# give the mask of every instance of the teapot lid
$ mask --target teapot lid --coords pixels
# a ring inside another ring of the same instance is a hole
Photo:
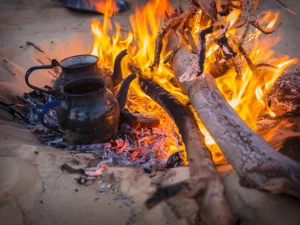
[[[63,68],[78,68],[86,66],[89,66],[97,63],[98,61],[98,57],[93,55],[85,54],[83,55],[77,55],[66,58],[60,61],[60,66]]]

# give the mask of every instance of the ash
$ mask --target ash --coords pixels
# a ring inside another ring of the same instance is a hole
[[[165,146],[168,137],[164,133],[162,127],[152,128],[143,128],[134,129],[129,125],[125,123],[120,124],[117,134],[108,143],[102,143],[86,145],[72,145],[66,141],[62,135],[43,126],[38,119],[38,112],[41,106],[46,103],[53,100],[49,95],[33,91],[24,95],[24,97],[19,97],[23,104],[15,104],[7,105],[18,122],[27,124],[28,128],[39,137],[40,143],[44,146],[51,146],[55,148],[59,148],[77,152],[92,153],[98,157],[99,161],[108,162],[109,166],[132,167],[143,167],[147,172],[151,172],[155,167],[155,170],[163,170],[166,168],[175,167],[183,165],[183,157],[181,153],[177,152],[168,157],[167,146]],[[57,129],[59,129],[55,110],[51,109],[46,113],[44,121],[48,124]]]

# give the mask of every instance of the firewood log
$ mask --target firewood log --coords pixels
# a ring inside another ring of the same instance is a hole
[[[138,124],[139,122],[139,127],[144,128],[151,128],[159,125],[160,124],[160,120],[159,119],[156,115],[152,114],[147,114],[133,113],[133,117],[134,115],[137,119]]]
[[[186,71],[190,71],[196,55],[182,47],[176,52],[171,60],[171,65],[176,79],[181,86],[188,95],[192,104],[201,120],[224,154],[227,159],[239,175],[243,186],[265,190],[275,193],[285,193],[300,198],[300,165],[291,159],[277,152],[262,138],[252,130],[245,123],[231,107],[226,101],[218,89],[212,76],[208,73],[204,73],[198,78],[192,81],[180,82],[180,78]]]
[[[233,217],[224,196],[224,188],[219,178],[217,173],[209,151],[205,144],[203,135],[200,131],[192,113],[188,108],[183,105],[174,97],[154,81],[150,79],[139,77],[139,82],[142,90],[164,108],[169,115],[173,118],[179,130],[186,148],[190,169],[191,179],[170,186],[158,188],[154,195],[145,203],[150,209],[162,201],[180,196],[194,198],[199,207],[199,223],[201,220],[204,224],[215,225],[226,225],[233,224]]]
[[[125,122],[126,123],[135,129],[138,128],[150,128],[158,126],[160,124],[160,120],[159,119],[156,115],[152,114],[151,114],[131,113],[129,110],[125,109],[124,108],[121,112],[121,122]]]

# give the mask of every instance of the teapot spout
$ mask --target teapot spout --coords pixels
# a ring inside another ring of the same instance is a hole
[[[129,75],[129,76],[125,78],[119,91],[117,95],[117,99],[119,103],[120,110],[122,110],[123,109],[125,105],[127,100],[127,96],[130,83],[137,77],[136,74],[133,74]]]
[[[116,56],[114,63],[114,70],[112,75],[111,75],[113,83],[113,85],[114,87],[118,85],[122,80],[122,75],[121,62],[125,55],[126,57],[127,53],[127,49],[126,49],[122,51]]]

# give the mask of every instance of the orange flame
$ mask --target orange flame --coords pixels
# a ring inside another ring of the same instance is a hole
[[[134,14],[129,17],[132,31],[124,31],[118,23],[112,24],[108,17],[105,15],[103,22],[93,20],[91,24],[91,28],[94,38],[92,54],[99,56],[100,66],[112,68],[114,59],[119,52],[125,49],[130,53],[130,57],[126,57],[122,62],[123,74],[126,75],[130,73],[127,67],[128,63],[133,62],[143,69],[143,74],[151,77],[183,103],[188,103],[188,97],[178,88],[173,86],[170,80],[173,76],[172,72],[168,66],[161,63],[159,69],[153,75],[148,68],[151,64],[154,57],[155,47],[155,40],[161,26],[165,11],[169,11],[172,8],[168,0],[151,0],[143,7],[137,7]],[[255,77],[244,61],[242,62],[245,64],[241,80],[236,80],[236,73],[233,69],[216,81],[219,89],[229,103],[239,115],[251,128],[255,130],[257,118],[263,115],[277,116],[268,107],[265,98],[266,95],[276,80],[288,66],[297,62],[297,59],[290,60],[288,56],[280,57],[275,57],[272,48],[279,42],[279,37],[261,35],[260,31],[255,30],[249,34],[246,40],[251,41],[251,45],[248,50],[253,63],[270,63],[279,69],[261,68],[259,77]],[[169,155],[176,151],[184,149],[181,143],[178,143],[177,132],[177,128],[172,120],[163,109],[141,91],[137,80],[131,85],[127,107],[132,111],[143,113],[155,112],[161,120],[161,129],[167,136],[163,145],[168,151]],[[266,29],[273,29],[280,14],[271,12],[266,12],[260,15],[259,22],[270,21],[266,26]],[[225,21],[230,23],[229,31],[225,34],[231,35],[237,32],[232,26],[239,17],[241,11],[237,9],[230,13]],[[199,126],[206,138],[206,143],[214,152],[219,154],[214,141],[201,123],[197,117]],[[209,63],[215,61],[214,51],[219,47],[213,43],[207,50],[207,59],[205,67],[207,69]],[[198,26],[202,13],[200,10],[195,17],[191,24],[194,24],[192,32],[196,41],[197,40],[196,33],[203,28]],[[217,162],[219,157],[214,157]]]
[[[101,13],[108,17],[109,17],[117,13],[118,11],[117,0],[84,0],[84,4],[85,4],[89,6],[93,6],[96,10],[96,11]]]

